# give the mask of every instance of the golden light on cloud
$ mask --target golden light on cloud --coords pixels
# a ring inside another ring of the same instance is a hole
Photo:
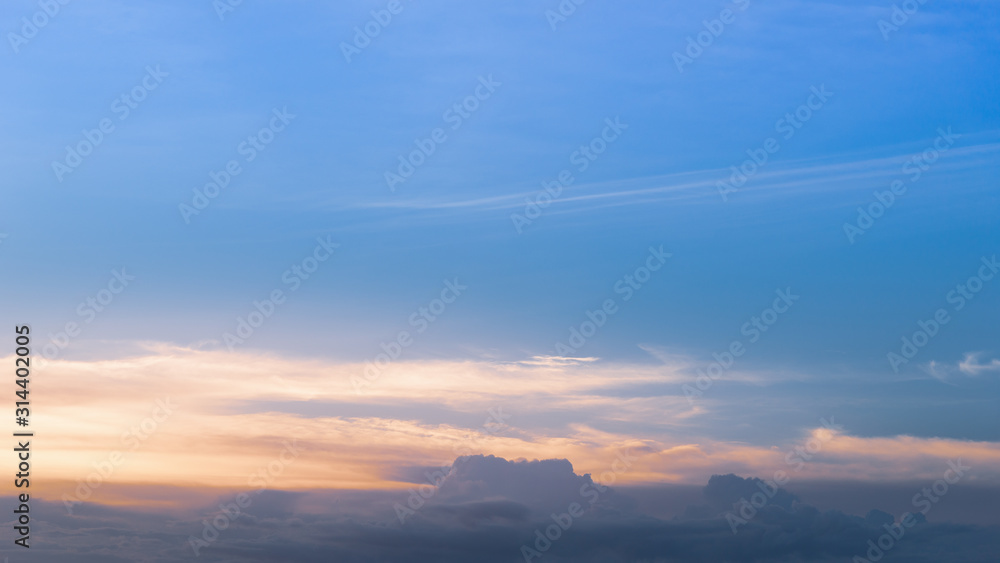
[[[400,475],[399,468],[446,465],[462,454],[490,454],[509,459],[568,458],[578,473],[590,473],[598,480],[622,454],[634,460],[627,471],[615,474],[616,483],[688,482],[701,484],[714,472],[764,476],[790,467],[789,453],[798,450],[809,458],[795,474],[800,478],[863,479],[896,479],[932,477],[946,459],[961,458],[974,467],[1000,467],[1000,448],[997,444],[907,437],[858,438],[834,428],[819,427],[796,443],[761,446],[705,440],[694,443],[675,439],[670,429],[686,423],[691,410],[683,396],[635,397],[611,391],[680,381],[680,375],[669,368],[535,359],[524,363],[456,362],[415,362],[392,364],[364,393],[356,393],[350,380],[364,365],[149,345],[145,354],[125,359],[50,362],[33,383],[39,399],[34,426],[37,488],[50,496],[71,495],[87,482],[94,493],[85,500],[102,500],[102,484],[240,489],[389,489],[411,486]]]

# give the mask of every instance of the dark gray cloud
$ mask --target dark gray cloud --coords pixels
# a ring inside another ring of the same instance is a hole
[[[10,562],[113,562],[172,563],[184,561],[239,562],[457,563],[461,562],[510,563],[529,559],[554,563],[752,562],[846,562],[864,554],[900,516],[871,506],[864,514],[824,511],[803,502],[799,496],[757,479],[726,475],[712,476],[694,503],[690,488],[650,487],[625,491],[602,487],[588,476],[575,474],[568,460],[510,461],[490,456],[459,457],[439,488],[405,492],[363,491],[300,493],[269,491],[253,495],[238,517],[227,518],[219,507],[233,504],[234,496],[212,499],[196,509],[185,513],[80,504],[70,516],[60,503],[35,502],[31,549],[11,552]],[[1000,553],[1000,527],[925,521],[921,518],[887,549],[882,562],[996,562]],[[401,524],[396,511],[416,493],[422,501]],[[768,501],[748,512],[742,500],[764,493]],[[191,537],[212,539],[194,552]],[[733,515],[749,516],[733,530]],[[213,522],[219,524],[217,536],[205,530]]]

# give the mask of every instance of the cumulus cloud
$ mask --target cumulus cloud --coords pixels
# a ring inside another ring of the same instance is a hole
[[[866,554],[870,540],[875,542],[903,515],[873,509],[863,516],[820,510],[780,488],[735,531],[727,518],[745,498],[768,487],[766,480],[728,475],[712,475],[702,492],[702,503],[678,509],[681,514],[671,520],[649,515],[627,493],[575,472],[567,460],[512,461],[490,456],[465,456],[454,461],[442,483],[416,511],[415,517],[400,523],[392,506],[407,498],[399,492],[356,491],[307,493],[261,492],[199,552],[198,560],[209,562],[285,562],[417,563],[550,561],[554,563],[602,563],[752,561],[796,562],[843,561]],[[231,497],[225,496],[185,513],[85,504],[71,517],[57,504],[37,503],[31,553],[19,554],[18,561],[94,561],[168,563],[193,560],[192,538],[202,538],[207,522],[217,521]],[[994,561],[1000,546],[1000,529],[965,524],[931,523],[922,518],[886,552],[885,560],[906,562]],[[674,502],[668,493],[661,502]]]

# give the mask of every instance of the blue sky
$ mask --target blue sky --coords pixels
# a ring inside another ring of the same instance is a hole
[[[311,254],[319,236],[342,245],[244,346],[250,349],[351,361],[368,360],[453,278],[470,288],[407,352],[411,358],[517,360],[548,354],[614,292],[615,283],[642,264],[651,245],[673,255],[578,355],[653,364],[678,355],[700,366],[741,336],[740,327],[769,306],[777,289],[790,288],[802,299],[740,359],[740,367],[770,381],[875,382],[926,379],[928,362],[954,367],[970,352],[988,364],[995,355],[995,318],[1000,291],[990,283],[896,375],[885,357],[946,303],[946,295],[1000,249],[996,227],[998,163],[997,60],[997,12],[987,3],[927,3],[886,40],[877,23],[892,16],[891,3],[585,3],[553,29],[545,16],[556,2],[489,5],[445,1],[404,6],[379,35],[348,63],[341,49],[384,3],[246,2],[220,20],[210,2],[144,2],[130,6],[69,4],[16,53],[8,44],[0,60],[8,85],[3,91],[4,208],[0,212],[3,294],[12,314],[53,332],[80,318],[76,306],[105,287],[113,269],[123,267],[138,279],[85,328],[84,341],[154,340],[211,348],[282,281],[282,272]],[[895,179],[905,180],[908,191],[853,245],[842,228]],[[185,223],[177,207],[235,158],[243,170],[208,208]],[[116,126],[81,166],[58,182],[51,165],[106,117]],[[715,186],[772,136],[781,146],[743,188],[723,202]],[[383,176],[438,127],[448,136],[406,182],[389,191]],[[519,235],[510,218],[565,169],[575,181]],[[726,8],[736,18],[680,73],[673,57]],[[916,182],[903,170],[905,160],[933,145],[941,127],[962,135]],[[237,148],[283,107],[295,117],[251,163]],[[629,127],[583,172],[572,155],[616,118]],[[789,139],[776,129],[777,121],[809,101],[814,86],[833,93]],[[473,93],[484,76],[500,84],[456,130],[443,112]],[[123,121],[111,104],[143,81],[149,66],[167,75]],[[18,1],[4,15],[0,28],[16,32],[38,7]],[[928,399],[946,385],[932,380],[916,396]],[[97,347],[74,344],[66,353],[85,356]]]

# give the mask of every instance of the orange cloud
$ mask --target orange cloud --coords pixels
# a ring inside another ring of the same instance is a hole
[[[124,503],[119,486],[248,489],[389,489],[411,486],[397,477],[400,466],[443,466],[462,454],[481,453],[512,459],[569,458],[577,472],[612,478],[618,483],[688,482],[701,484],[714,472],[766,477],[781,469],[797,478],[870,479],[936,478],[948,459],[962,458],[981,479],[996,480],[1000,459],[1000,444],[906,437],[860,438],[820,427],[797,442],[766,447],[724,442],[689,443],[673,436],[691,411],[683,396],[631,397],[606,390],[683,381],[679,368],[605,364],[536,358],[524,363],[452,362],[409,362],[390,365],[364,393],[356,393],[350,378],[364,370],[364,365],[288,358],[240,352],[201,351],[154,343],[139,357],[86,361],[52,361],[33,378],[34,477],[49,485],[45,496]],[[503,413],[498,424],[486,422],[491,411]],[[787,461],[796,448],[810,457]]]

